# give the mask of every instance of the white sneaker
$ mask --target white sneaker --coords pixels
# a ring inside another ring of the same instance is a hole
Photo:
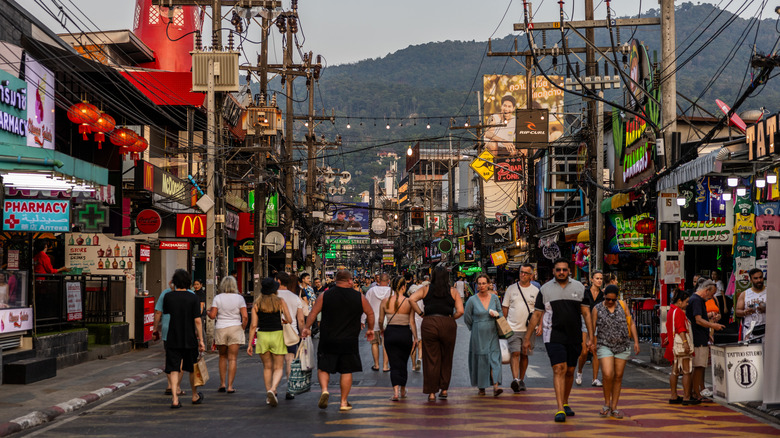
[[[595,379],[594,381],[593,379],[592,386],[595,387],[602,387],[603,385],[601,381],[599,379]]]
[[[582,383],[582,373],[578,372],[575,375],[575,382],[577,385],[581,385]]]
[[[712,397],[713,394],[711,390],[705,388],[701,392],[700,390],[700,395],[704,397]]]

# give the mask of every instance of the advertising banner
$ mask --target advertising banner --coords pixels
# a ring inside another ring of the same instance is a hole
[[[702,220],[691,220],[691,217],[685,218],[680,222],[680,237],[686,245],[731,245],[733,241],[734,215],[734,207],[732,202],[725,202],[725,215],[721,217],[716,217],[712,219]],[[686,197],[686,204],[690,201]]]
[[[33,326],[33,308],[24,308],[0,309],[0,334],[3,334],[28,330],[32,330]]]
[[[325,217],[326,221],[325,223],[329,234],[360,236],[369,237],[369,223],[370,217],[367,203],[356,203],[351,205],[345,205],[335,206],[330,209]]]
[[[63,232],[70,231],[70,200],[42,200],[8,199],[3,202],[3,231],[30,231],[35,232],[40,231]]]
[[[564,93],[542,77],[533,77],[530,82],[532,100],[529,104],[526,76],[520,75],[484,75],[483,79],[484,101],[485,149],[495,157],[491,164],[495,164],[491,179],[484,183],[484,211],[486,217],[495,217],[496,213],[504,214],[525,203],[527,178],[524,167],[528,143],[518,143],[519,132],[523,133],[521,141],[536,141],[533,146],[538,147],[540,138],[530,139],[525,134],[536,133],[541,126],[529,127],[528,123],[538,121],[539,113],[530,112],[526,110],[547,110],[547,141],[554,141],[563,134],[562,116],[564,101]],[[550,76],[558,85],[563,86],[564,80],[562,76]],[[518,113],[525,117],[534,117],[533,120],[518,119]],[[518,165],[522,171],[517,173]]]
[[[27,146],[48,149],[54,149],[55,115],[54,111],[55,105],[55,100],[54,96],[56,84],[55,75],[32,58],[27,54],[25,58],[25,79],[27,83],[27,124]]]
[[[161,240],[159,243],[159,249],[164,250],[190,250],[190,242],[186,241],[165,241]]]
[[[66,240],[66,266],[72,269],[81,269],[83,273],[114,275],[124,275],[134,278],[135,244],[131,242],[113,240],[109,237],[99,233],[95,234],[71,233]]]
[[[66,291],[67,321],[74,321],[83,319],[82,300],[81,282],[66,282]]]
[[[192,207],[196,205],[197,200],[196,189],[190,182],[177,178],[172,174],[148,162],[142,160],[138,160],[135,169],[134,179],[136,188],[140,188],[167,198],[187,207]]]

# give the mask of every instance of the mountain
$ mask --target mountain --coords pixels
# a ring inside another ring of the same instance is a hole
[[[355,176],[350,185],[350,193],[368,190],[372,175],[383,177],[388,164],[377,164],[376,152],[383,150],[392,150],[402,155],[408,146],[420,138],[445,145],[450,134],[461,147],[473,144],[473,136],[462,130],[449,130],[450,118],[455,116],[458,127],[467,121],[476,124],[479,113],[477,91],[482,91],[482,74],[524,74],[523,59],[487,56],[487,41],[444,41],[411,46],[383,57],[323,69],[315,94],[315,107],[329,115],[333,109],[336,115],[335,123],[324,122],[316,131],[331,140],[339,133],[343,139],[343,146],[324,158],[329,165],[352,171]],[[695,5],[688,2],[676,6],[676,33],[678,61],[677,91],[699,104],[712,114],[719,114],[714,102],[717,97],[727,103],[734,102],[750,81],[749,61],[754,46],[759,53],[771,51],[777,38],[774,19],[751,22],[708,4]],[[660,27],[621,28],[618,44],[627,42],[632,36],[646,44],[652,61],[660,61]],[[744,103],[740,110],[766,108],[770,112],[777,111],[775,102],[780,101],[780,81],[772,80]],[[511,51],[516,37],[519,51],[528,48],[526,37],[510,35],[492,42],[492,51]],[[581,112],[582,106],[578,98],[566,94],[567,112]],[[610,46],[609,32],[601,29],[596,31],[596,45]],[[548,47],[560,40],[560,31],[548,31],[546,37]],[[296,100],[307,96],[303,80],[296,82]],[[569,33],[570,47],[583,46],[576,35]],[[558,57],[558,74],[564,74],[565,58]],[[622,92],[606,96],[616,102],[623,102]],[[546,58],[540,62],[550,75],[551,58]],[[643,17],[660,17],[660,10],[648,11]],[[678,97],[678,105],[685,110],[691,105],[685,100]],[[298,103],[297,114],[305,113],[305,103]],[[278,80],[272,82],[271,87],[280,89]],[[687,115],[706,116],[702,111]],[[542,37],[537,32],[536,40],[539,45]]]

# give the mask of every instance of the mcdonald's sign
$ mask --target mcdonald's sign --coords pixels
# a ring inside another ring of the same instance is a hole
[[[135,167],[134,186],[138,189],[153,193],[153,198],[162,199],[173,201],[187,207],[192,207],[196,205],[197,199],[196,190],[189,181],[183,180],[164,170],[148,162],[139,159]]]
[[[203,214],[177,214],[176,237],[197,238],[206,238],[207,215]]]

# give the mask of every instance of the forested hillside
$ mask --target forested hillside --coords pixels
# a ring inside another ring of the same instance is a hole
[[[365,164],[376,160],[377,150],[394,150],[402,154],[415,138],[439,138],[443,143],[450,133],[460,139],[468,139],[468,132],[448,130],[449,118],[454,116],[461,126],[467,119],[476,124],[478,117],[477,91],[482,91],[482,74],[524,74],[523,59],[487,56],[487,41],[444,41],[411,46],[381,58],[370,59],[347,65],[330,66],[324,69],[314,96],[316,108],[325,108],[328,115],[335,109],[336,124],[325,122],[316,129],[330,139],[339,133],[345,145],[338,151],[329,151],[333,156],[325,159],[335,167],[364,169],[350,185],[355,193],[366,190],[372,176],[384,176]],[[689,2],[679,5],[676,16],[678,65],[677,91],[716,115],[715,98],[732,103],[750,80],[749,60],[754,48],[760,53],[772,51],[778,36],[774,18],[751,22],[706,4],[698,5]],[[660,62],[660,27],[633,28],[620,29],[619,44],[628,41],[632,36],[645,43],[652,59]],[[764,108],[776,113],[780,99],[780,79],[773,79],[739,110]],[[492,51],[511,51],[516,37],[519,50],[527,49],[526,35],[510,35],[492,42]],[[578,98],[566,94],[567,112],[579,112],[581,107]],[[610,46],[609,34],[602,30],[596,32],[597,45]],[[546,36],[548,47],[560,41],[560,31],[549,31]],[[307,96],[303,81],[296,81],[296,98]],[[565,74],[565,59],[559,56],[557,74]],[[569,33],[569,45],[583,46],[576,35]],[[541,61],[549,75],[554,73],[549,58]],[[584,69],[584,60],[571,56],[569,60]],[[355,153],[343,153],[379,144],[383,146]],[[691,104],[679,98],[678,105],[686,111]],[[306,104],[297,104],[296,113],[305,113]],[[645,17],[659,17],[659,10],[651,10]],[[613,94],[607,98],[622,100],[622,95]],[[700,111],[690,112],[686,115],[707,115]],[[541,35],[537,33],[537,44],[541,45]],[[271,85],[278,89],[280,84],[276,81]]]

